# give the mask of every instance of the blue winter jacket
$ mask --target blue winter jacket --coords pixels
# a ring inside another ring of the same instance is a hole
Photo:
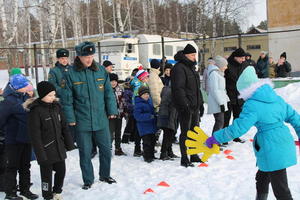
[[[262,171],[269,172],[284,169],[297,163],[296,154],[296,149],[293,137],[290,132],[289,128],[283,123],[285,122],[290,123],[294,128],[299,138],[300,134],[300,117],[298,113],[278,95],[274,91],[269,84],[263,84],[258,87],[246,101],[239,118],[235,119],[232,125],[224,129],[215,132],[214,135],[215,139],[220,143],[227,142],[243,135],[253,126],[257,127],[257,132],[254,138],[253,146],[257,162],[258,168]]]
[[[5,89],[3,95],[4,99],[0,104],[0,129],[3,129],[5,133],[5,143],[7,144],[30,143],[29,140],[27,132],[27,113],[23,107],[22,104],[30,97],[26,94],[20,93],[15,91],[9,84]]]
[[[140,97],[138,96],[136,97],[135,97],[134,116],[137,122],[137,126],[140,137],[148,134],[155,134],[157,130],[155,113],[153,105],[151,98],[150,98],[146,101]]]

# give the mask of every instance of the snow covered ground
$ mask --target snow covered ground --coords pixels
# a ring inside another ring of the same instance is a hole
[[[180,158],[173,161],[162,161],[158,160],[150,164],[143,162],[142,158],[132,157],[133,153],[134,143],[122,144],[122,148],[129,155],[120,157],[114,156],[112,160],[112,168],[111,173],[112,177],[116,179],[118,183],[110,185],[98,182],[98,171],[99,163],[97,157],[93,159],[95,175],[95,183],[91,189],[87,191],[81,189],[82,182],[79,164],[79,158],[77,149],[69,153],[68,152],[67,169],[63,194],[64,200],[87,200],[110,199],[123,200],[164,199],[176,199],[183,200],[187,199],[208,200],[251,200],[255,199],[255,176],[257,169],[255,165],[255,158],[252,149],[252,143],[250,140],[253,136],[256,128],[252,128],[247,134],[241,137],[247,141],[245,144],[230,143],[227,148],[233,151],[229,154],[234,157],[234,160],[227,159],[223,152],[218,155],[213,156],[208,162],[208,167],[204,167],[184,168],[180,166]],[[295,107],[300,113],[300,83],[296,83],[288,86],[277,91],[284,99]],[[288,168],[288,173],[289,185],[294,199],[300,199],[300,164],[292,167]],[[36,162],[32,162],[31,172],[33,185],[31,190],[41,196],[39,168]],[[206,115],[202,118],[201,127],[206,133],[210,134],[214,123],[213,115]],[[0,70],[0,88],[4,86],[7,80],[7,71]],[[175,144],[173,147],[175,153],[180,156],[179,145]],[[170,187],[157,186],[161,181],[165,181]],[[270,187],[269,200],[275,199]],[[143,193],[150,188],[155,192]],[[4,194],[0,192],[0,199],[4,199]],[[295,131],[291,128],[293,134],[296,140]],[[155,156],[159,158],[159,152]],[[161,149],[157,148],[158,152]]]

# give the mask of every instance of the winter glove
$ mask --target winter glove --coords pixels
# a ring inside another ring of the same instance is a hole
[[[223,114],[225,111],[225,106],[224,105],[220,105],[220,109]]]
[[[196,126],[194,129],[194,131],[189,130],[187,133],[187,139],[185,142],[185,144],[187,148],[187,154],[191,155],[200,153],[204,153],[201,159],[204,162],[206,162],[211,155],[214,154],[218,154],[220,151],[220,149],[218,145],[213,145],[213,147],[212,148],[208,148],[205,144],[205,140],[206,141],[208,137],[201,128],[200,128]]]
[[[207,144],[205,145],[209,148],[212,148],[213,144],[215,144],[219,145],[220,143],[213,137],[215,136],[212,136],[208,138],[205,143]]]

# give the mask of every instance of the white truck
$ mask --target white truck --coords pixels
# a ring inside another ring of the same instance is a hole
[[[101,51],[101,61],[108,60],[115,64],[113,70],[114,73],[118,74],[119,79],[123,80],[130,76],[132,70],[137,67],[141,65],[145,68],[150,68],[150,61],[153,59],[157,59],[160,61],[162,58],[162,40],[160,35],[153,35],[141,34],[134,37],[125,37],[107,39],[100,41]],[[198,48],[195,42],[181,39],[172,38],[164,37],[164,55],[167,59],[168,63],[175,64],[174,56],[178,51],[183,49],[187,44],[191,44],[198,50]]]

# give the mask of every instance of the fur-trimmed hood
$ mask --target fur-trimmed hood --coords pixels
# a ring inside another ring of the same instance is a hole
[[[245,100],[245,101],[250,98],[252,98],[254,97],[257,90],[263,86],[266,85],[270,86],[272,89],[274,86],[274,85],[272,81],[268,78],[264,79],[261,79],[257,82],[251,85],[247,88],[243,90],[240,91],[239,99],[240,98]],[[268,101],[272,101],[272,95],[268,94],[264,94],[269,98],[265,98],[270,100]]]
[[[30,98],[25,101],[22,105],[24,109],[28,112],[32,109],[37,106],[42,105],[48,106],[51,105],[50,103],[46,103],[40,100],[39,98],[33,97],[34,98]],[[59,100],[57,97],[52,104],[53,104],[61,105],[59,104]]]
[[[78,56],[77,56],[74,61],[74,65],[73,65],[76,71],[80,71],[86,68],[82,63],[79,58]],[[93,60],[93,62],[91,66],[89,68],[93,70],[94,71],[98,71],[99,69],[95,60]]]

